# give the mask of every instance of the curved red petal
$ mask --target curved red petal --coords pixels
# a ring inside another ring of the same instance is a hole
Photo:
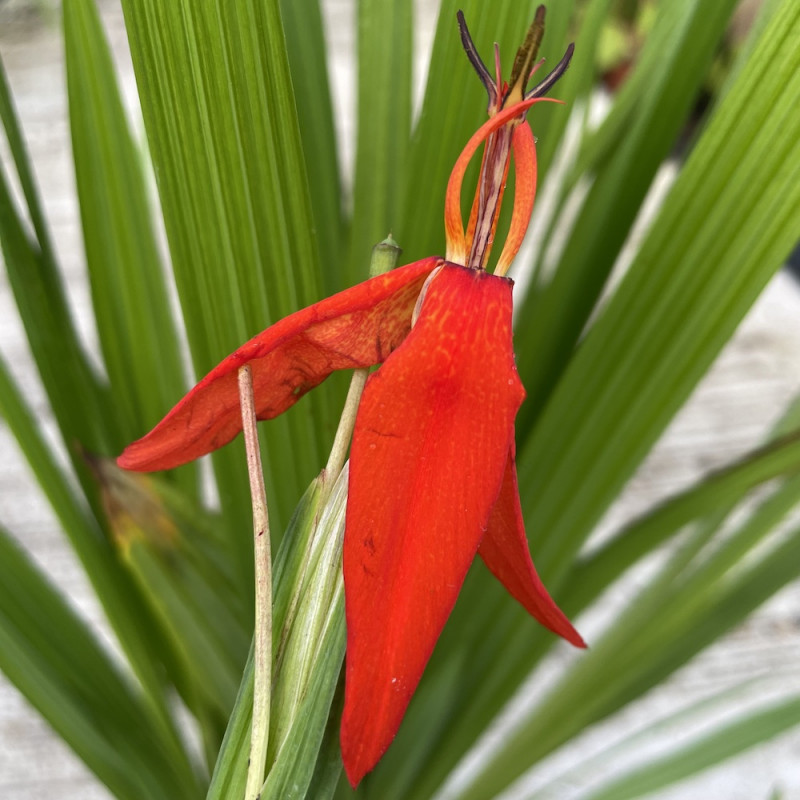
[[[441,259],[432,256],[371,279],[288,316],[256,336],[225,359],[191,390],[149,434],[129,446],[117,460],[119,466],[130,470],[149,471],[169,469],[193,460],[222,446],[232,440],[242,429],[237,380],[238,369],[247,363],[251,366],[258,419],[270,419],[284,412],[309,390],[319,384],[334,370],[369,366],[383,361],[404,339],[410,329],[412,312],[423,283]]]
[[[349,779],[354,786],[374,766],[394,736],[481,541],[500,488],[513,435],[513,420],[525,394],[515,368],[511,339],[512,281],[447,263],[429,284],[417,323],[401,347],[369,379],[359,408],[352,447],[344,552],[344,574],[347,617],[347,658],[345,703],[341,734],[342,755]]]
[[[507,237],[495,271],[499,275],[504,275],[520,248],[529,224],[534,205],[536,190],[537,166],[535,142],[529,123],[525,121],[516,127],[512,136],[512,150],[514,158],[515,178],[515,192],[512,216]]]
[[[585,642],[553,600],[545,588],[536,571],[530,554],[520,505],[513,444],[509,452],[501,489],[489,520],[488,528],[478,551],[487,566],[515,599],[519,601],[537,621],[575,646],[586,647]]]

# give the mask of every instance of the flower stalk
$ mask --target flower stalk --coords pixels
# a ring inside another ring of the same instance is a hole
[[[251,368],[245,364],[238,372],[238,380],[243,428],[253,513],[255,577],[254,687],[252,728],[245,800],[258,800],[264,782],[269,735],[272,674],[272,584],[270,536],[268,510],[259,445]]]

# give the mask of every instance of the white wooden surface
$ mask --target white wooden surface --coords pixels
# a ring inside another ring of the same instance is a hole
[[[800,389],[800,291],[791,278],[778,274],[705,381],[603,523],[611,528],[707,471],[755,445],[790,397]],[[92,328],[70,159],[61,44],[57,28],[38,19],[24,2],[13,0],[0,8],[0,49],[12,86],[79,327],[91,350],[97,336]],[[750,677],[766,675],[772,680],[752,700],[800,689],[800,586],[786,589],[749,621],[615,721],[588,732],[580,741],[582,757],[639,728],[652,718]],[[0,675],[0,800],[58,797],[62,800],[99,800],[108,794]],[[10,435],[0,421],[0,517],[100,634],[106,636],[101,614],[46,505],[36,489]],[[800,732],[788,734],[659,797],[665,800],[692,798],[752,799],[769,797],[777,789],[786,798],[800,798]],[[33,370],[4,273],[0,275],[0,348],[42,419],[44,429],[52,436],[49,410]],[[332,38],[331,58],[336,82],[337,113],[346,121],[353,110],[351,14],[349,0],[329,0],[326,7]],[[121,13],[116,3],[108,0],[100,4],[130,107],[135,109],[135,84],[127,51]],[[541,775],[556,775],[574,762],[574,755],[555,758]],[[418,0],[424,15],[432,21],[431,4]],[[569,797],[570,789],[565,785],[558,796]],[[8,156],[2,141],[0,156]]]

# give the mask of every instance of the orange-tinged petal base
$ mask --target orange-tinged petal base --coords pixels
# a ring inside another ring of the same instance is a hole
[[[500,493],[491,514],[487,530],[478,551],[487,566],[513,597],[519,601],[536,620],[577,647],[586,647],[585,642],[550,596],[537,574],[530,555],[520,504],[513,445],[509,452]]]
[[[383,361],[406,337],[410,329],[412,312],[424,281],[442,259],[431,257],[402,267],[364,282],[284,318],[246,343],[223,361],[192,389],[149,434],[129,446],[117,460],[119,466],[130,470],[149,471],[169,469],[191,461],[222,446],[232,440],[242,429],[237,380],[238,369],[248,363],[252,369],[257,416],[261,420],[275,417],[288,409],[305,393],[320,383],[334,370],[370,366]]]
[[[525,394],[514,365],[511,328],[512,281],[447,263],[429,283],[418,320],[404,343],[368,381],[359,409],[353,440],[344,550],[347,623],[346,695],[341,734],[342,755],[349,779],[354,786],[372,768],[392,741],[481,541],[500,490],[513,437],[513,421]]]

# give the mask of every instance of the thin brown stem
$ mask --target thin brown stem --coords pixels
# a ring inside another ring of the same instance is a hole
[[[252,726],[250,752],[245,793],[245,800],[257,800],[264,782],[269,731],[272,659],[272,588],[270,535],[267,503],[258,438],[251,368],[246,365],[238,371],[238,382],[252,503],[254,538],[255,586],[254,683]]]

